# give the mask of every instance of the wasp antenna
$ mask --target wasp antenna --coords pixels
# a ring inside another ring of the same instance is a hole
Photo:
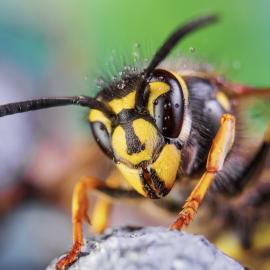
[[[142,77],[143,75],[143,79],[141,82],[137,91],[136,98],[136,105],[139,110],[142,109],[144,101],[143,100],[144,93],[147,82],[151,77],[151,74],[156,67],[157,67],[159,63],[163,61],[171,51],[182,38],[198,29],[208,25],[217,21],[219,17],[216,15],[210,15],[201,17],[189,22],[178,28],[171,34],[163,44],[157,51],[147,67],[143,72]]]
[[[14,114],[43,109],[54,107],[70,105],[77,105],[99,110],[106,114],[106,115],[110,115],[111,113],[105,105],[101,102],[93,98],[85,96],[74,96],[72,97],[52,97],[35,99],[18,102],[5,104],[0,106],[0,117]]]
[[[217,22],[219,16],[215,15],[211,15],[209,16],[204,16],[189,22],[185,24],[172,33],[159,49],[155,54],[148,66],[145,70],[144,73],[146,78],[149,76],[152,71],[156,68],[159,63],[163,61],[170,52],[182,38],[188,34],[189,34],[200,28],[208,25],[212,23]]]

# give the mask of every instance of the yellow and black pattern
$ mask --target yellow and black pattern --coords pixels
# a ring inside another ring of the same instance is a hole
[[[141,114],[136,111],[136,76],[130,75],[129,81],[135,80],[130,84],[133,88],[123,89],[115,98],[111,98],[112,89],[106,89],[99,94],[99,98],[105,103],[115,116],[113,121],[103,113],[96,110],[90,110],[89,118],[95,138],[107,155],[112,156],[116,163],[118,168],[132,187],[144,196],[155,199],[166,196],[173,186],[178,173],[181,161],[181,142],[180,138],[181,126],[178,127],[178,137],[171,139],[163,135],[164,131],[158,127],[159,118],[173,117],[173,114],[163,115],[158,114],[160,110],[167,106],[170,113],[175,111],[168,107],[175,106],[176,110],[179,108],[181,121],[181,125],[185,118],[184,116],[188,103],[188,90],[184,80],[180,76],[165,70],[158,70],[157,75],[153,77],[149,85],[145,112]],[[174,90],[178,96],[178,103],[174,105],[172,94]]]
[[[0,105],[0,117],[13,114],[59,106],[76,105],[89,108],[90,112],[88,117],[95,140],[107,156],[115,162],[117,167],[127,181],[139,194],[152,199],[158,199],[167,195],[176,181],[182,173],[188,180],[196,178],[199,180],[179,213],[178,218],[171,228],[180,229],[191,221],[211,184],[222,193],[236,196],[247,184],[264,162],[269,151],[270,132],[268,127],[264,140],[259,146],[255,155],[246,157],[241,150],[250,146],[240,133],[241,119],[237,113],[237,103],[239,99],[250,96],[270,97],[270,89],[258,89],[228,82],[216,74],[200,70],[193,71],[174,68],[169,65],[165,68],[160,68],[163,61],[182,38],[202,27],[217,21],[217,16],[205,16],[192,21],[178,28],[170,35],[156,52],[145,68],[126,67],[121,74],[121,78],[115,79],[104,86],[95,98],[84,96],[41,98]],[[82,221],[90,222],[87,214],[88,210],[88,200],[86,191],[99,190],[111,195],[118,187],[118,194],[127,194],[126,189],[120,189],[117,184],[112,186],[102,180],[91,177],[84,177],[78,183],[74,191],[72,212],[73,218],[73,246],[69,253],[57,262],[57,270],[64,268],[74,262],[79,256],[83,242]],[[270,183],[262,183],[254,188],[247,198],[247,204],[242,204],[241,210],[251,206],[255,208],[269,200]],[[110,199],[98,202],[96,210],[101,214],[94,214],[99,220],[95,229],[103,230],[107,223],[107,216],[111,203]],[[242,231],[244,247],[248,243],[250,230]]]

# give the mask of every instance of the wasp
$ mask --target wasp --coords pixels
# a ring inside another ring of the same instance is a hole
[[[59,106],[74,105],[89,108],[88,118],[94,139],[105,154],[113,161],[125,180],[117,179],[113,181],[97,179],[92,177],[82,177],[75,186],[72,203],[73,245],[68,253],[55,264],[57,269],[66,268],[78,258],[83,242],[82,226],[84,221],[89,222],[87,193],[95,190],[113,197],[143,197],[155,200],[168,196],[173,187],[184,178],[197,179],[197,183],[187,198],[175,221],[169,228],[179,230],[188,225],[194,217],[208,190],[212,187],[224,194],[232,196],[241,192],[255,175],[269,153],[270,137],[270,125],[267,126],[263,140],[252,157],[242,159],[241,150],[249,147],[241,136],[241,118],[238,114],[237,105],[239,100],[248,97],[270,97],[270,89],[261,89],[229,82],[217,73],[203,69],[181,68],[181,63],[171,68],[165,59],[176,45],[186,36],[218,20],[216,15],[197,18],[181,26],[174,31],[156,52],[146,67],[125,69],[119,79],[112,81],[102,88],[95,98],[84,96],[41,98],[0,105],[0,117],[13,114]],[[92,221],[96,231],[102,231],[106,226],[111,202],[100,197],[94,210]],[[263,182],[255,187],[252,194],[257,203],[270,197],[270,182]]]

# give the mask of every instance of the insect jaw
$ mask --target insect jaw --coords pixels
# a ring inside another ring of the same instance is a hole
[[[141,178],[142,184],[148,198],[155,199],[159,199],[166,196],[170,191],[171,188],[167,188],[165,185],[164,181],[159,178],[155,171],[150,167],[152,166],[148,166],[146,167],[142,167],[141,170]]]
[[[153,199],[158,199],[163,197],[167,195],[170,191],[174,184],[181,162],[181,151],[173,144],[163,144],[158,156],[154,162],[143,162],[137,167],[130,167],[122,162],[118,163],[117,166],[120,171],[123,175],[129,184],[136,190],[145,197]]]

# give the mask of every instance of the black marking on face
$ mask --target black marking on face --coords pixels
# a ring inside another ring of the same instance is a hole
[[[126,142],[127,146],[127,153],[130,155],[141,152],[142,151],[145,149],[145,144],[142,144],[141,142],[135,133],[132,124],[132,122],[128,122],[124,124],[122,124],[122,127],[125,131]]]

